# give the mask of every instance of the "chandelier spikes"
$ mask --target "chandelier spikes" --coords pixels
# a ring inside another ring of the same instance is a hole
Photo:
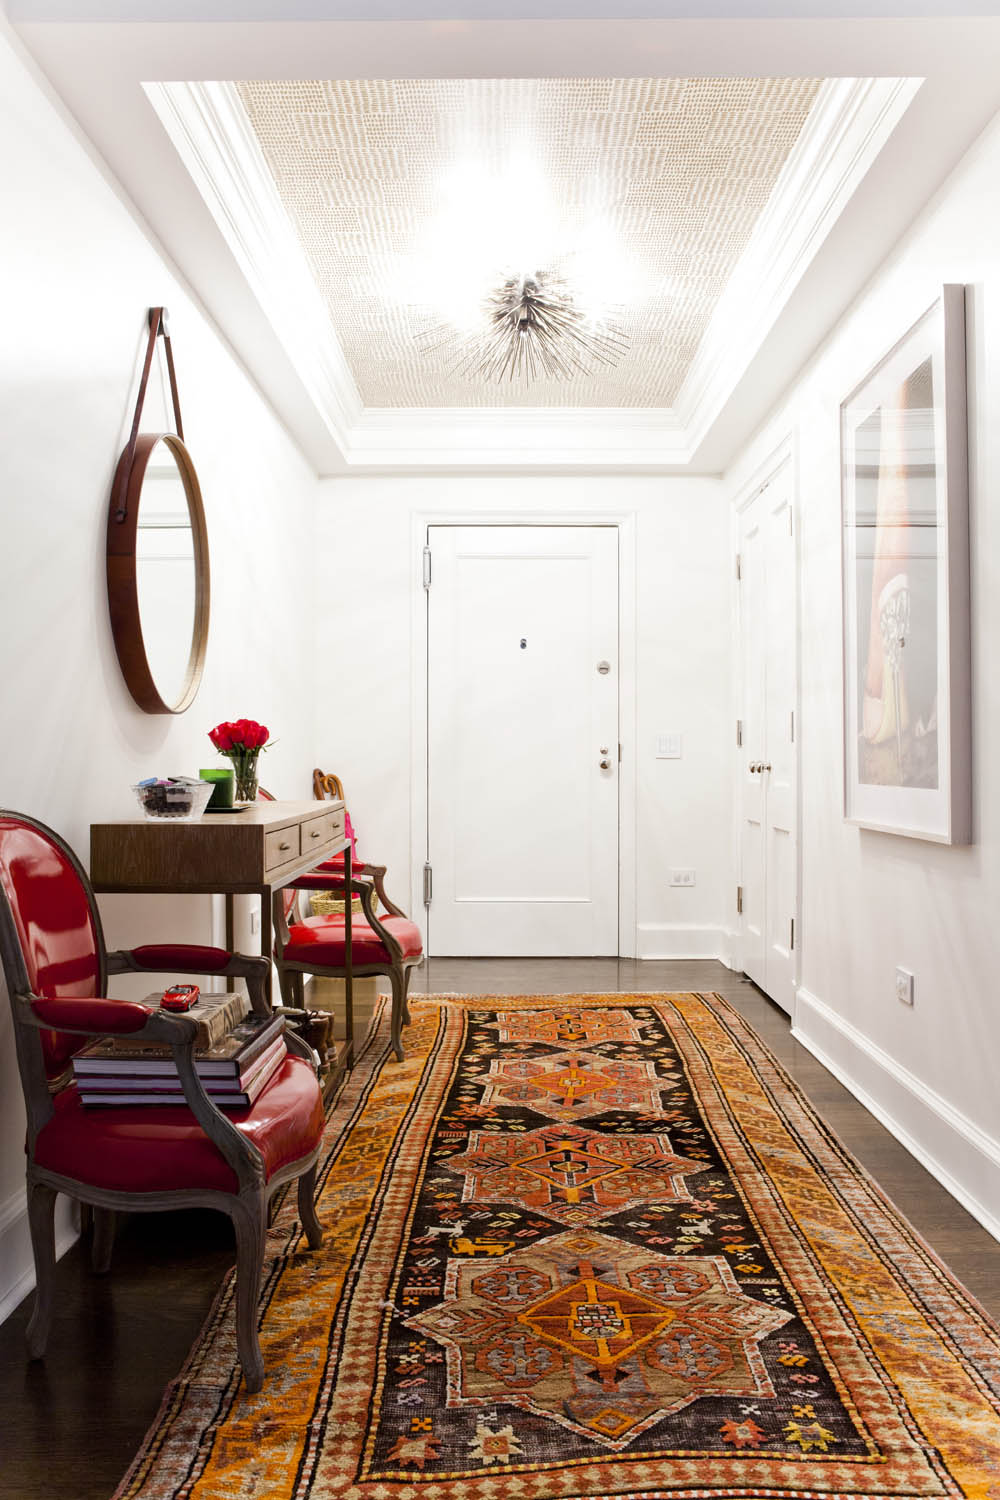
[[[599,366],[615,366],[629,349],[629,337],[613,323],[594,324],[576,304],[566,283],[554,273],[539,271],[530,275],[509,277],[484,301],[485,328],[470,335],[458,335],[441,325],[421,336],[420,341],[428,353],[450,348],[454,350],[453,370],[462,376],[502,382],[532,381],[542,377],[562,379],[594,374]]]

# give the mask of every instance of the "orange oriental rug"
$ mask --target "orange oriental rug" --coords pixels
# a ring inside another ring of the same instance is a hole
[[[231,1281],[226,1286],[116,1500],[550,1500],[710,1499],[1000,1499],[1000,1334],[832,1135],[749,1026],[716,994],[415,999],[404,1065],[389,1060],[386,1027],[374,1033],[332,1111],[319,1211],[327,1233],[322,1251],[308,1253],[288,1198],[275,1221],[261,1299],[265,1386],[255,1397],[243,1391],[235,1356]]]

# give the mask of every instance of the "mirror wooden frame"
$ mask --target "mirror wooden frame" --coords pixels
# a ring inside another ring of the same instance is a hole
[[[210,575],[207,530],[199,482],[192,458],[184,443],[175,372],[164,307],[149,309],[149,338],[129,442],[119,458],[112,486],[107,533],[106,560],[110,621],[117,657],[128,689],[138,706],[148,713],[182,714],[192,703],[200,685],[207,648],[210,608]],[[179,695],[174,702],[166,702],[152,673],[144,640],[139,602],[136,548],[142,486],[153,454],[160,442],[169,447],[183,482],[191,524],[195,574],[195,601],[191,645],[184,681]],[[163,336],[176,424],[176,433],[138,431],[156,340]]]

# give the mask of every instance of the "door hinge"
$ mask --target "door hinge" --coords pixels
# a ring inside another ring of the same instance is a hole
[[[432,867],[429,862],[425,862],[423,869],[423,904],[428,907],[432,902],[433,883]]]
[[[790,506],[789,508],[789,534],[790,536],[794,535],[794,514]]]
[[[423,548],[422,561],[422,571],[423,586],[425,590],[429,590],[431,583],[431,572],[432,568],[431,557],[431,549],[428,545]]]
[[[743,908],[743,889],[740,884],[737,888],[737,898],[736,905],[738,914],[742,914]]]
[[[737,581],[741,581],[742,576],[741,565],[741,558],[740,554],[736,554],[735,563],[735,575]]]
[[[622,761],[622,746],[621,742],[618,742],[618,757],[619,765]]]
[[[736,743],[737,747],[742,747],[743,743],[743,721],[739,718],[736,722]]]
[[[790,739],[794,744],[795,738],[795,711],[792,709],[790,716]]]
[[[790,951],[794,951],[795,943],[795,918],[790,918]]]

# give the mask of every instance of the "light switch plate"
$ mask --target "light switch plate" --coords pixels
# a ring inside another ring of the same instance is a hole
[[[692,887],[696,884],[695,877],[695,870],[688,868],[676,868],[670,870],[670,885],[674,887]]]
[[[899,966],[896,970],[895,989],[897,998],[902,1004],[913,1007],[914,1002],[914,977],[912,973]]]
[[[678,732],[667,732],[654,736],[654,752],[655,758],[682,758],[682,735]]]

